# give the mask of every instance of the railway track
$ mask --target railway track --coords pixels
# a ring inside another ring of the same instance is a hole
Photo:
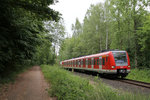
[[[143,82],[129,79],[119,79],[118,81],[130,84],[142,87],[150,89],[150,83]]]
[[[100,77],[97,79],[99,79],[104,83],[112,87],[122,91],[123,90],[127,92],[130,92],[139,94],[139,93],[144,95],[148,95],[149,97],[150,91],[150,83],[147,83],[133,80],[127,79],[121,79],[117,78],[119,79],[114,78],[104,77]],[[74,72],[74,74],[84,78],[86,78],[92,81],[95,81],[93,80],[96,75],[97,77],[97,74],[94,74],[82,72],[76,72],[78,71]]]
[[[145,88],[150,89],[150,83],[143,82],[129,79],[119,79],[121,78],[115,79],[108,78],[104,77],[106,78],[102,77],[104,78],[100,77],[103,79],[106,79],[116,81],[123,82],[124,83],[133,85]],[[83,74],[88,76],[89,74],[82,73],[80,72],[76,72],[82,74]],[[95,75],[92,74],[93,78]],[[90,73],[90,75],[91,75],[91,74]]]

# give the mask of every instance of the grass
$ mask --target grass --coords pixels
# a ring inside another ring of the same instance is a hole
[[[150,69],[131,69],[131,71],[126,78],[139,81],[146,82],[150,83]]]
[[[99,80],[94,79],[95,81],[95,82],[91,84],[89,80],[84,78],[82,78],[78,76],[73,75],[72,73],[61,68],[57,66],[53,66],[43,65],[41,67],[43,72],[46,79],[50,84],[50,88],[48,91],[50,96],[59,98],[57,99],[60,100],[148,100],[148,97],[142,95],[138,95],[130,93],[126,93],[122,91],[120,91],[113,89],[108,86],[107,86]]]

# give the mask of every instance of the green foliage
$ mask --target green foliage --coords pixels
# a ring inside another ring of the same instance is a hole
[[[139,39],[138,37],[140,47],[142,47],[140,49],[141,57],[139,57],[140,63],[141,61],[140,66],[146,66],[150,68],[150,62],[149,58],[150,56],[150,51],[149,53],[150,49],[150,45],[149,47],[150,41],[150,15],[148,16],[147,16],[145,20],[146,20],[143,24],[143,26],[141,27],[139,27],[138,34]]]
[[[131,73],[128,73],[130,74],[126,77],[129,79],[133,79],[134,80],[146,82],[150,83],[150,70],[148,69],[131,69]]]
[[[93,87],[91,86],[90,85],[88,81],[72,75],[66,71],[61,69],[56,66],[51,67],[49,66],[43,65],[41,66],[42,68],[42,72],[43,72],[45,77],[51,84],[50,90],[49,91],[50,95],[56,97],[54,96],[58,97],[58,100],[85,100],[85,99],[87,100],[90,95],[87,93],[91,91]]]
[[[27,69],[31,68],[31,66],[26,64],[27,63],[26,61],[25,66],[23,65],[17,65],[13,68],[15,69],[11,69],[4,73],[6,74],[1,77],[0,78],[0,88],[1,86],[1,85],[11,82],[15,82],[16,77],[17,79],[18,74],[19,74],[26,71]],[[28,61],[28,63],[29,63],[29,62]]]
[[[42,38],[42,44],[40,45],[36,48],[36,52],[32,59],[32,62],[38,64],[38,65],[45,64],[52,64],[56,63],[55,59],[56,59],[57,50],[63,39],[64,38],[65,30],[63,23],[63,20],[61,20],[57,22],[52,21],[46,22],[45,25],[46,29],[50,32],[48,33],[43,35]]]
[[[45,25],[44,21],[49,21],[49,20],[53,21],[57,21],[60,19],[59,14],[59,13],[55,11],[48,7],[51,4],[55,3],[55,0],[16,0],[2,0],[0,6],[0,32],[1,30],[0,39],[0,79],[5,77],[5,76],[13,74],[13,71],[15,74],[15,71],[21,70],[25,67],[20,65],[26,65],[28,66],[33,63],[32,59],[33,59],[35,54],[41,49],[45,53],[47,48],[40,48],[41,44],[43,47],[43,41],[47,41],[46,36],[48,32],[44,25]],[[47,45],[51,45],[51,40],[49,44],[48,42]],[[51,55],[49,51],[48,52],[51,57],[53,54]],[[44,56],[45,58],[48,56]]]
[[[138,67],[142,66],[146,67],[150,67],[150,63],[149,58],[150,54],[148,51],[150,50],[149,45],[150,41],[149,37],[149,11],[147,11],[148,5],[148,1],[134,0],[106,0],[104,4],[100,3],[95,5],[90,5],[92,6],[88,9],[84,19],[84,21],[82,25],[79,21],[80,20],[76,20],[75,24],[72,25],[73,36],[72,37],[68,39],[68,38],[64,41],[60,49],[60,60],[68,59],[81,56],[86,55],[97,53],[105,49],[115,49],[126,50],[129,54],[132,68],[133,67]],[[77,35],[74,34],[79,34]]]
[[[82,78],[78,76],[72,75],[72,73],[65,70],[55,65],[55,66],[42,65],[41,67],[45,77],[48,81],[50,83],[50,87],[49,92],[50,96],[53,96],[58,98],[58,100],[142,100],[146,100],[150,97],[148,97],[141,95],[137,95],[130,93],[124,93],[126,92],[116,90],[111,88],[95,78],[95,80],[96,81],[92,82],[86,79]]]

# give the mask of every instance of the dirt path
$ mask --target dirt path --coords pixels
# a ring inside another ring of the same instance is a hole
[[[48,87],[48,85],[44,79],[44,77],[39,66],[35,66],[28,71],[21,74],[20,74],[15,83],[15,84],[9,86],[7,90],[7,93],[4,93],[6,94],[2,96],[1,95],[0,100],[53,100],[53,99],[49,97],[47,92],[46,90]]]

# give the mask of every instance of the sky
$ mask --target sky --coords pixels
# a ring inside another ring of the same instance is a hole
[[[49,7],[61,13],[62,15],[63,20],[64,18],[64,22],[66,30],[66,31],[70,37],[72,34],[71,28],[72,24],[74,24],[77,17],[82,24],[83,22],[83,20],[87,10],[87,8],[88,10],[91,4],[96,4],[100,2],[104,2],[104,0],[59,0],[59,2],[54,5],[52,5]]]

